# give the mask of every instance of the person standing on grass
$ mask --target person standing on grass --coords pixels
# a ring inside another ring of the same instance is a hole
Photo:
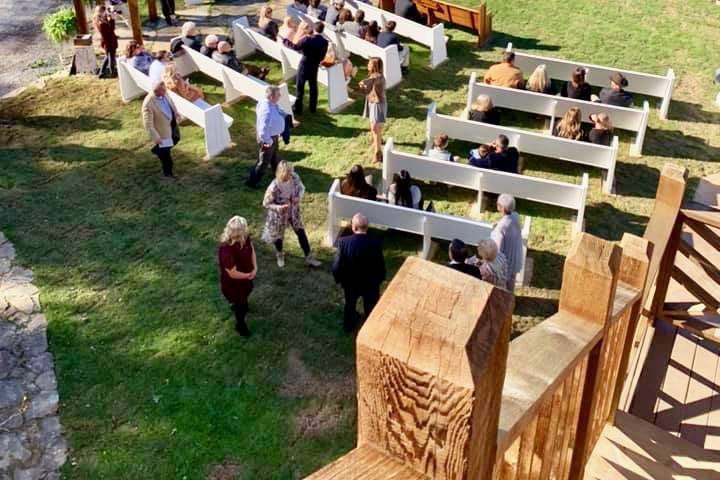
[[[358,318],[356,307],[358,299],[362,297],[365,317],[369,316],[380,298],[380,286],[386,276],[386,271],[381,240],[367,235],[368,225],[368,220],[366,216],[357,212],[352,219],[352,235],[340,238],[338,242],[336,255],[332,266],[332,270],[335,281],[342,286],[345,298],[343,324],[345,331],[350,332],[355,328]]]
[[[291,164],[284,160],[278,163],[275,177],[266,190],[263,201],[263,205],[267,210],[267,216],[262,238],[265,242],[274,244],[276,251],[276,258],[278,267],[283,268],[285,264],[285,258],[283,248],[283,241],[286,228],[290,225],[295,233],[305,256],[305,263],[311,267],[318,267],[322,264],[312,255],[308,239],[303,224],[300,206],[305,189],[300,177],[295,173]]]
[[[510,194],[501,194],[497,200],[497,211],[503,215],[494,228],[491,234],[492,240],[496,243],[498,250],[505,258],[507,262],[506,281],[506,287],[508,291],[512,293],[514,291],[516,276],[522,269],[523,244],[522,235],[522,229],[518,215],[515,211],[515,200]]]
[[[98,72],[98,78],[105,78],[109,70],[109,76],[113,78],[117,76],[116,53],[118,46],[118,38],[115,32],[115,24],[114,13],[107,10],[105,6],[100,5],[95,7],[95,12],[93,16],[93,23],[95,30],[100,34],[100,46],[105,52],[105,56],[102,64]]]
[[[285,119],[287,114],[281,109],[278,103],[281,97],[280,89],[276,86],[267,86],[265,99],[258,102],[256,109],[256,128],[259,153],[257,161],[251,172],[246,184],[249,188],[257,188],[259,182],[267,165],[269,164],[274,175],[278,162],[279,138],[285,128]]]
[[[245,318],[248,311],[248,300],[254,286],[253,282],[257,273],[257,263],[256,254],[250,238],[247,222],[243,217],[233,216],[227,223],[221,236],[218,251],[218,260],[220,272],[220,284],[222,293],[230,305],[231,309],[234,313],[236,322],[235,328],[239,335],[250,338],[251,333],[246,323]]]
[[[178,125],[180,117],[174,104],[166,94],[166,87],[162,80],[153,84],[153,90],[145,98],[142,105],[142,112],[143,124],[148,133],[153,144],[151,151],[160,159],[163,173],[165,177],[174,179],[173,168],[173,161],[171,155],[171,149],[179,140],[179,130]]]
[[[309,91],[309,111],[312,113],[316,112],[318,99],[318,91],[317,78],[320,65],[327,53],[329,43],[323,36],[324,26],[323,22],[316,22],[314,25],[314,34],[303,38],[294,48],[302,53],[302,58],[298,67],[296,83],[297,97],[292,111],[297,115],[302,114],[303,106],[303,100],[306,82],[308,83]]]
[[[370,126],[370,130],[372,137],[372,161],[378,163],[382,162],[382,134],[383,128],[387,115],[387,105],[385,92],[386,88],[385,79],[382,72],[383,68],[382,60],[377,57],[371,57],[368,62],[368,77],[359,82],[359,88],[366,95],[363,116],[369,119]]]

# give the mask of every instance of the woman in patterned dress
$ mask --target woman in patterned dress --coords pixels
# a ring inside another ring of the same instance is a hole
[[[306,263],[312,267],[318,267],[322,264],[313,257],[304,227],[300,209],[300,205],[305,188],[300,178],[295,172],[291,164],[284,160],[278,163],[276,171],[276,177],[267,188],[263,201],[263,205],[267,210],[267,216],[262,238],[265,242],[275,244],[277,264],[281,269],[285,264],[285,260],[283,248],[283,240],[286,228],[290,225],[295,232],[305,256]]]

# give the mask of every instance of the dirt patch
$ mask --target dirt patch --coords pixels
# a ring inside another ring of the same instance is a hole
[[[235,480],[243,478],[242,471],[243,473],[243,468],[241,464],[228,460],[221,462],[223,463],[208,466],[207,471],[206,480]]]
[[[294,417],[294,428],[296,439],[302,438],[315,437],[327,431],[335,429],[338,426],[343,415],[341,405],[335,402],[331,403],[326,401],[317,406],[311,406],[304,409]]]
[[[342,377],[338,375],[325,374],[321,377],[313,373],[302,360],[301,351],[293,348],[288,351],[288,366],[284,381],[279,390],[279,394],[284,397],[295,398],[318,396],[328,397],[336,399],[352,396],[355,390],[355,380],[353,375]]]

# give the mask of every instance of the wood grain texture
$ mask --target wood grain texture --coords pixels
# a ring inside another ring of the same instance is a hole
[[[334,462],[329,464],[304,479],[307,480],[428,480],[426,476],[412,470],[399,461],[385,454],[369,445],[364,445],[353,450]]]
[[[655,411],[655,424],[661,428],[675,435],[679,435],[679,429],[683,416],[684,409],[696,347],[697,339],[679,329],[675,338],[667,369],[660,392],[658,393]]]
[[[358,446],[371,445],[420,473],[439,480],[489,477],[494,462],[501,389],[505,372],[513,298],[508,292],[442,266],[410,257],[398,272],[359,334],[357,342],[358,408]]]

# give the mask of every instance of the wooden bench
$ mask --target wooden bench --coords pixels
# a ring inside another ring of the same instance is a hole
[[[235,53],[240,58],[247,57],[256,51],[260,51],[281,63],[284,81],[295,77],[302,57],[300,53],[284,46],[250,27],[247,17],[241,17],[232,23],[233,29]],[[337,64],[331,67],[320,67],[318,74],[318,82],[326,87],[328,99],[328,110],[332,113],[337,113],[345,108],[353,101],[349,98],[342,65]]]
[[[184,54],[175,57],[175,62],[181,75],[186,76],[196,72],[201,72],[223,84],[226,102],[231,103],[242,97],[249,97],[256,101],[265,100],[265,92],[269,84],[252,76],[245,75],[217,62],[197,51],[183,45]],[[287,84],[283,83],[278,86],[281,94],[279,105],[286,113],[292,114],[292,105],[295,98],[289,94]]]
[[[386,88],[391,88],[399,84],[402,80],[402,76],[401,65],[397,46],[393,45],[383,48],[375,44],[349,33],[336,31],[334,26],[328,23],[322,22],[325,24],[324,35],[335,47],[339,56],[345,59],[351,53],[366,59],[373,57],[377,57],[381,59],[383,63],[383,72],[386,82]],[[319,21],[317,18],[310,16],[295,9],[291,6],[287,6],[287,12],[289,16],[312,23]]]
[[[673,69],[669,68],[665,76],[591,64],[522,53],[515,50],[515,63],[527,76],[540,64],[546,65],[546,72],[550,78],[566,81],[571,80],[573,70],[579,66],[584,68],[586,72],[586,82],[593,86],[605,87],[609,85],[609,78],[612,73],[619,72],[628,80],[628,86],[623,88],[629,92],[661,98],[661,102],[659,106],[659,115],[661,119],[666,119],[673,91],[675,76]],[[508,43],[506,50],[513,51],[512,43]]]
[[[415,0],[415,4],[420,13],[428,17],[428,25],[433,26],[443,21],[459,26],[469,28],[478,34],[478,45],[482,47],[489,39],[492,32],[492,14],[488,12],[487,7],[485,3],[480,3],[479,7],[475,9],[457,5],[441,0]],[[380,7],[385,10],[390,11],[394,11],[394,0],[380,0]]]
[[[478,192],[478,205],[480,205],[483,192],[489,192],[497,194],[507,193],[515,197],[570,209],[577,212],[574,228],[575,232],[583,231],[584,215],[588,186],[588,174],[584,173],[580,185],[493,170],[477,168],[470,165],[434,159],[395,150],[393,139],[389,138],[385,142],[382,170],[383,187],[387,188],[393,174],[402,170],[407,170],[413,178],[467,188]]]
[[[224,113],[220,105],[216,105],[203,108],[168,90],[169,96],[180,114],[205,130],[205,140],[206,160],[219,154],[226,149],[232,146],[229,129],[233,122],[233,118]],[[142,72],[127,64],[125,58],[121,57],[118,61],[118,71],[121,96],[124,102],[127,103],[136,98],[143,96],[152,90],[150,78]]]
[[[436,107],[433,102],[428,109],[426,128],[426,149],[431,148],[433,138],[439,134],[446,134],[451,138],[472,142],[478,144],[489,143],[496,139],[499,134],[507,136],[511,146],[515,146],[521,154],[526,153],[592,166],[603,170],[603,190],[607,193],[612,193],[619,140],[615,136],[611,146],[607,146],[561,138],[545,134],[515,128],[493,125],[436,113]]]
[[[451,240],[457,238],[470,245],[477,245],[480,240],[489,238],[493,228],[490,224],[459,217],[415,209],[340,194],[340,180],[336,179],[331,186],[328,196],[328,244],[335,245],[343,219],[351,219],[354,214],[360,212],[367,216],[370,224],[423,236],[422,258],[429,258],[432,239]],[[531,218],[526,216],[523,224],[522,235],[524,247],[523,251],[522,268],[517,278],[518,285],[524,284],[527,253],[527,245],[531,224]]]
[[[366,21],[375,21],[382,27],[389,21],[394,21],[396,24],[395,33],[400,36],[405,37],[430,48],[430,67],[434,69],[448,60],[447,51],[447,38],[445,35],[444,26],[441,22],[431,27],[410,20],[366,3],[359,3],[355,0],[345,0],[345,7],[355,15],[358,9],[364,12]]]
[[[642,109],[628,108],[581,100],[503,87],[494,86],[476,82],[476,73],[472,73],[469,82],[466,109],[469,109],[475,98],[481,94],[488,95],[496,107],[511,109],[550,117],[550,125],[549,132],[553,131],[556,118],[561,118],[569,108],[574,107],[581,109],[583,122],[589,122],[589,114],[605,113],[609,115],[612,125],[616,128],[636,132],[635,142],[630,147],[630,156],[641,156],[643,144],[649,118],[649,103],[644,100]]]

